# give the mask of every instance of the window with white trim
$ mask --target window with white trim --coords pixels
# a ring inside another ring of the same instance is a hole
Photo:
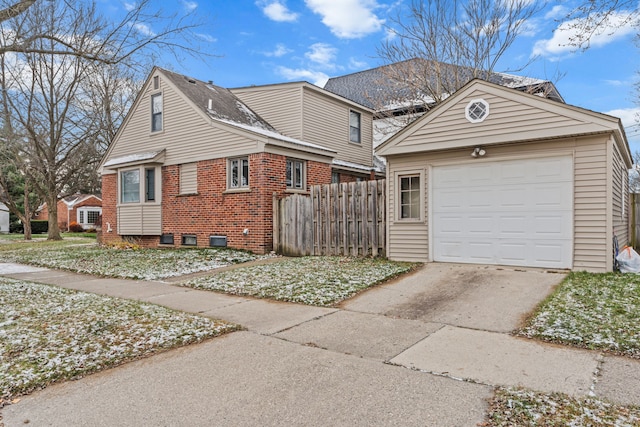
[[[132,203],[155,203],[159,197],[159,183],[156,177],[157,173],[157,167],[146,165],[119,171],[119,202],[125,204]]]
[[[287,159],[286,162],[286,187],[290,189],[296,189],[305,190],[305,172],[305,162],[301,160]]]
[[[158,93],[151,96],[151,121],[152,119],[151,128],[152,132],[157,132],[163,130],[163,105],[162,94]]]
[[[465,115],[468,121],[472,123],[479,123],[485,120],[488,116],[490,111],[488,102],[483,99],[474,99],[467,104],[465,111]]]
[[[131,170],[120,171],[120,179],[121,197],[120,199],[121,203],[140,203],[140,169],[133,169]]]
[[[84,227],[89,227],[95,224],[101,214],[101,208],[97,207],[82,207],[77,209],[77,222]]]
[[[239,158],[230,159],[228,163],[228,188],[231,189],[249,188],[249,161],[248,157],[243,157]]]
[[[400,207],[399,211],[400,215],[400,219],[420,219],[421,206],[420,183],[420,175],[415,175],[399,176],[399,195]]]
[[[349,123],[350,127],[350,141],[356,143],[361,143],[361,114],[358,112],[350,110],[350,115]]]

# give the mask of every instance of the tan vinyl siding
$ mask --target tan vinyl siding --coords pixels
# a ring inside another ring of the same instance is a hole
[[[197,163],[189,163],[185,164],[180,164],[179,188],[180,194],[193,194],[197,193],[198,188],[197,177]]]
[[[331,149],[337,152],[335,159],[361,164],[367,166],[373,166],[373,120],[372,113],[346,101],[342,102],[315,89],[302,84],[292,84],[290,88],[285,85],[235,89],[231,91],[252,109],[273,126],[282,134]],[[349,110],[361,113],[361,143],[350,143],[349,138]]]
[[[226,125],[214,123],[200,114],[160,76],[160,85],[163,95],[163,131],[151,133],[151,94],[159,92],[152,90],[152,85],[148,85],[140,97],[116,141],[112,143],[113,147],[106,160],[133,154],[152,152],[166,149],[165,165],[169,165],[224,157],[231,153],[245,154],[257,150],[257,143],[240,132],[230,131]]]
[[[388,178],[387,218],[388,226],[388,257],[393,260],[402,260],[418,262],[427,262],[429,255],[429,238],[427,222],[428,204],[428,191],[429,185],[425,159],[421,155],[402,159],[396,168],[389,169]],[[420,171],[424,182],[422,185],[423,191],[422,195],[424,203],[424,209],[422,221],[404,221],[398,220],[398,197],[397,189],[400,177],[404,175],[410,175]]]
[[[321,145],[336,151],[336,159],[347,161],[364,165],[371,166],[373,161],[372,134],[372,115],[347,104],[340,104],[318,93],[307,90],[305,95],[303,119],[303,140]],[[350,143],[349,130],[349,115],[351,110],[361,113],[361,143]]]
[[[302,118],[302,86],[287,87],[277,86],[271,87],[239,89],[232,90],[232,92],[260,116],[275,128],[280,133],[287,136],[298,139],[303,139]]]
[[[613,232],[617,239],[620,246],[628,245],[629,241],[629,211],[628,180],[628,173],[621,155],[615,144],[611,143],[610,145],[613,151],[612,166],[612,208]]]
[[[556,138],[563,135],[583,134],[606,131],[602,126],[586,122],[567,114],[561,114],[553,108],[546,109],[516,101],[481,90],[475,90],[435,116],[428,116],[428,124],[416,128],[409,132],[396,147],[396,152],[407,152],[421,149],[428,145],[431,149],[449,148],[456,146],[479,145],[511,142],[525,139],[530,140]],[[469,102],[481,98],[490,104],[490,114],[483,122],[471,124],[465,119],[465,109]]]
[[[607,267],[607,223],[606,219],[607,203],[607,136],[592,136],[534,143],[504,145],[487,147],[486,161],[527,157],[572,155],[574,160],[574,221],[573,225],[574,245],[574,255],[573,270],[605,271]],[[405,225],[394,219],[397,200],[396,183],[389,179],[389,205],[388,209],[389,227],[389,251],[388,256],[392,259],[415,259],[422,256],[424,260],[429,259],[428,246],[429,235],[428,224],[423,226]],[[393,177],[402,171],[427,168],[431,165],[463,163],[479,161],[470,157],[472,147],[468,148],[420,154],[391,156],[387,158],[388,176]],[[429,206],[427,202],[425,206],[427,218],[429,213]]]
[[[160,204],[140,204],[131,206],[123,205],[117,207],[117,218],[118,228],[117,233],[124,236],[129,235],[139,236],[140,235],[161,235],[161,214],[162,210]]]

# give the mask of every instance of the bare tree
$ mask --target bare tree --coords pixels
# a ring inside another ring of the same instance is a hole
[[[199,57],[204,56],[192,31],[202,24],[194,19],[193,13],[182,15],[175,14],[167,15],[152,8],[151,0],[140,0],[129,4],[129,9],[123,18],[116,22],[107,21],[97,13],[95,1],[91,0],[74,1],[70,0],[57,1],[49,0],[0,0],[0,5],[5,6],[0,12],[0,28],[2,28],[2,37],[0,41],[0,53],[12,52],[21,53],[46,53],[77,56],[107,64],[114,64],[129,59],[140,51],[149,53],[162,51],[177,54],[187,53]],[[85,25],[91,38],[83,39],[80,44],[77,35],[71,34],[59,25],[54,28],[40,25],[35,25],[31,16],[34,9],[40,7],[45,8],[54,6],[60,10],[64,10],[68,22],[78,18],[86,23],[91,20],[91,25]],[[11,32],[6,30],[6,23],[10,23]],[[43,43],[46,39],[51,43]]]
[[[377,104],[398,105],[408,102],[427,108],[440,102],[472,79],[478,77],[485,78],[493,73],[499,61],[525,27],[527,20],[539,11],[543,6],[538,0],[512,0],[504,1],[482,0],[412,0],[410,6],[391,19],[388,30],[391,36],[378,49],[378,55],[387,63],[392,65],[384,68],[382,79],[385,88],[375,95]]]
[[[631,24],[639,26],[638,18],[640,15],[640,9],[636,0],[585,0],[571,10],[563,17],[561,29],[567,31],[571,31],[572,35],[569,40],[569,44],[578,48],[586,49],[590,47],[590,43],[593,37],[604,32],[611,34],[621,27]]]
[[[76,191],[99,190],[99,180],[95,168],[134,99],[140,79],[139,70],[155,58],[160,48],[164,53],[200,55],[200,51],[193,38],[186,37],[196,25],[184,17],[166,17],[158,13],[147,13],[151,0],[138,1],[120,22],[110,23],[98,14],[93,1],[73,1],[21,0],[0,10],[0,56],[2,68],[2,128],[10,131],[12,144],[4,147],[13,151],[4,161],[24,174],[27,185],[44,200],[49,208],[49,239],[61,239],[56,208],[58,198]],[[11,190],[7,181],[0,188]]]

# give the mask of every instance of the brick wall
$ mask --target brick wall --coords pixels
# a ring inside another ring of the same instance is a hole
[[[179,165],[174,165],[162,167],[162,233],[174,235],[174,246],[181,246],[182,235],[196,235],[198,247],[209,247],[209,236],[214,235],[226,236],[228,247],[249,250],[256,253],[266,253],[272,250],[273,234],[272,226],[273,194],[283,198],[287,192],[285,179],[286,167],[286,156],[264,153],[249,155],[249,191],[227,191],[227,159],[216,159],[199,162],[197,171],[198,189],[197,194],[179,195]],[[102,222],[103,240],[107,243],[114,240],[118,240],[118,236],[112,236],[117,228],[115,206],[109,208],[106,200],[117,200],[115,175],[103,176],[103,218]],[[324,163],[307,161],[307,186],[331,182],[331,165]],[[140,245],[152,247],[159,245],[159,236],[146,236],[138,241]],[[106,232],[106,222],[111,222],[113,230],[111,234]]]
[[[116,242],[121,240],[120,236],[117,235],[116,201],[117,193],[117,175],[115,174],[102,175],[102,201],[103,199],[101,226],[101,232],[99,241],[104,244]]]

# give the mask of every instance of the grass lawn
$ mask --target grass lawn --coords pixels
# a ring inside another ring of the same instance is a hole
[[[397,262],[376,258],[318,257],[289,258],[277,263],[238,268],[187,281],[181,285],[199,289],[220,291],[238,295],[244,295],[319,306],[331,306],[347,298],[364,289],[371,287],[388,279],[409,271],[417,265],[413,263]]]
[[[0,375],[0,407],[17,396],[43,387],[54,382],[75,378],[164,350],[193,343],[238,329],[236,325],[176,311],[150,304],[102,296],[0,277]]]
[[[517,332],[519,335],[591,349],[604,350],[630,357],[640,358],[640,275],[612,273],[596,274],[581,272],[575,272],[569,274],[553,294],[548,297],[538,308],[526,326]]]
[[[519,389],[499,388],[491,402],[487,422],[483,425],[499,427],[522,426],[627,426],[631,427],[640,425],[640,408],[616,405],[597,399],[589,397],[577,398],[559,393],[540,393]]]
[[[13,262],[103,276],[147,280],[155,280],[215,269],[234,264],[255,260],[259,257],[248,252],[222,248],[194,249],[123,249],[93,245],[79,245],[70,239],[57,242],[40,242],[29,245],[19,244],[0,245],[0,262]]]

